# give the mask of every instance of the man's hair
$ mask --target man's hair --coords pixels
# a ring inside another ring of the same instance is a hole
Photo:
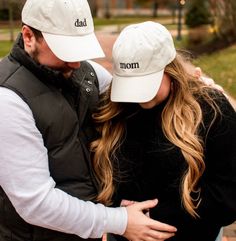
[[[32,31],[34,33],[35,37],[37,40],[41,38],[43,38],[42,32],[41,31],[34,28],[24,23],[22,23],[22,26],[25,25],[29,27]]]

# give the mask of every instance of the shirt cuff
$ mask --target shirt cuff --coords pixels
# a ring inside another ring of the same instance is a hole
[[[123,235],[126,229],[128,221],[128,216],[127,211],[125,207],[118,207],[116,208],[107,208],[107,218],[106,220],[107,222],[105,226],[105,233],[111,233],[121,235]]]

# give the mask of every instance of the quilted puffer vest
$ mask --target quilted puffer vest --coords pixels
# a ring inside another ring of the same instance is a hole
[[[97,103],[98,99],[98,82],[96,74],[90,64],[86,62],[81,62],[81,68],[73,74],[72,78],[65,80],[61,74],[36,64],[31,59],[23,50],[21,37],[19,37],[9,56],[3,59],[0,63],[0,85],[10,89],[17,93],[28,105],[32,111],[36,125],[44,140],[44,144],[48,151],[50,174],[56,183],[56,187],[66,192],[75,197],[85,200],[93,200],[97,193],[97,185],[93,173],[88,148],[88,144],[96,134],[92,123],[91,114]],[[19,216],[1,187],[0,188],[0,240],[3,241],[64,241],[66,240],[73,241],[82,240],[77,236],[58,232],[34,226],[27,223]]]

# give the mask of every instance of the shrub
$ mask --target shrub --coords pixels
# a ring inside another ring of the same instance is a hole
[[[185,17],[185,22],[188,27],[193,28],[203,25],[212,23],[211,22],[211,15],[209,10],[209,6],[207,5],[207,1],[203,0],[193,0],[188,4]]]

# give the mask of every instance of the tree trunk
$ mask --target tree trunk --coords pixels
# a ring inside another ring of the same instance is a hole
[[[236,23],[236,1],[234,0],[226,0],[228,1],[218,0],[217,2],[214,0],[210,0],[213,12],[216,35],[220,38],[224,39],[229,42],[236,41],[236,27],[235,29]]]

